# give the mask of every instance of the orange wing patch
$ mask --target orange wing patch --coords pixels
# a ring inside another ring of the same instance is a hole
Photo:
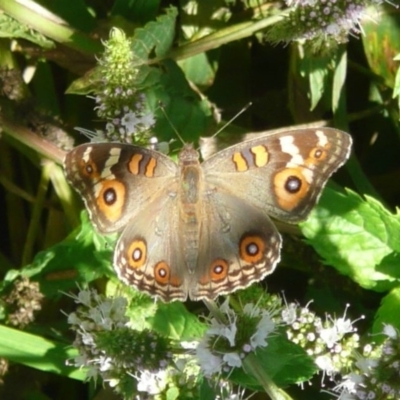
[[[263,167],[268,164],[269,158],[269,153],[266,147],[262,145],[258,145],[260,146],[255,146],[251,148],[251,152],[253,153],[254,157],[254,164],[258,167]]]

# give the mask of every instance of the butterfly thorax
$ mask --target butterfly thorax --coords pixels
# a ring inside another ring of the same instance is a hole
[[[203,184],[203,174],[199,160],[199,153],[194,149],[192,145],[185,145],[179,155],[179,184],[180,188],[179,192],[180,220],[183,235],[182,248],[188,270],[192,272],[196,269],[198,261],[198,251],[201,223],[201,195]]]

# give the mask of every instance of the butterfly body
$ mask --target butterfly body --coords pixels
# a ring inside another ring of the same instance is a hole
[[[92,221],[101,233],[122,231],[114,253],[114,266],[120,279],[126,283],[166,301],[193,299],[211,299],[247,286],[273,272],[280,257],[281,238],[270,217],[294,223],[305,218],[315,204],[327,179],[348,157],[351,144],[350,135],[334,129],[322,128],[298,130],[260,137],[243,142],[223,150],[200,164],[198,152],[190,145],[185,145],[179,156],[178,164],[163,154],[136,146],[112,143],[85,144],[74,149],[66,155],[65,168],[67,177],[84,199]]]

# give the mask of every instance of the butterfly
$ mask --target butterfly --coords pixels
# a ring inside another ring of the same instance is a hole
[[[118,276],[123,282],[164,301],[212,299],[246,287],[272,273],[280,259],[281,237],[270,217],[290,223],[296,223],[306,218],[316,203],[327,180],[349,157],[352,141],[348,134],[336,129],[326,127],[299,129],[260,136],[237,144],[218,152],[200,164],[199,153],[188,143],[180,151],[177,163],[167,156],[156,151],[132,145],[113,143],[90,143],[81,145],[67,153],[64,164],[67,179],[83,198],[92,222],[100,233],[122,232],[114,250],[114,267]]]

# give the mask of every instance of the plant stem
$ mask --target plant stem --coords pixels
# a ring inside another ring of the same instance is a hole
[[[269,395],[271,400],[293,400],[290,396],[276,385],[268,375],[260,366],[254,354],[249,354],[243,361],[243,366],[246,371],[250,374],[255,377],[262,386],[267,394]]]
[[[89,37],[83,33],[73,29],[57,16],[38,4],[30,0],[17,1],[9,0],[0,0],[0,9],[13,18],[25,25],[41,33],[51,39],[83,53],[92,54],[102,53],[103,47],[100,42]]]
[[[286,10],[275,15],[260,20],[255,22],[254,21],[241,23],[222,29],[195,41],[184,45],[171,51],[168,56],[176,60],[190,57],[197,54],[219,47],[224,44],[251,36],[255,33],[270,26],[275,24],[283,19],[288,14],[289,10]],[[155,62],[159,60],[152,60]]]

